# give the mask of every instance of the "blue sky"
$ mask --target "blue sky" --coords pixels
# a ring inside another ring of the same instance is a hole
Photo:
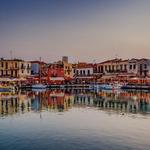
[[[150,8],[149,10],[150,0],[0,0],[0,56],[8,58],[10,57],[10,52],[12,49],[13,57],[22,58],[28,60],[32,59],[35,60],[41,56],[44,61],[51,62],[62,58],[60,57],[64,55],[69,56],[71,62],[77,61],[79,60],[92,62],[94,59],[98,62],[106,59],[110,59],[116,56],[124,58],[140,57],[145,57],[150,58],[150,41],[149,43],[150,35]]]

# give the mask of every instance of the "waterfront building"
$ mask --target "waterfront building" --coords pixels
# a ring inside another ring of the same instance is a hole
[[[97,72],[103,75],[109,75],[114,74],[127,73],[127,70],[128,60],[116,59],[118,58],[102,62],[98,64],[97,65]]]
[[[128,69],[128,60],[124,60],[116,58],[117,59],[114,59],[102,62],[97,64],[97,70],[96,68],[97,74],[99,77],[103,77],[99,80],[103,80],[100,82],[105,82],[118,80],[123,81],[127,80],[128,76],[129,78]]]
[[[64,72],[64,78],[67,80],[69,80],[73,78],[72,65],[73,64],[64,62],[63,64]]]
[[[63,56],[62,59],[62,61],[59,61],[49,64],[48,69],[48,82],[56,83],[60,83],[69,82],[71,81],[73,77],[72,68],[72,64],[70,63],[68,63],[68,58],[67,56]]]
[[[41,73],[44,69],[45,71],[46,63],[45,62],[39,61],[31,61],[31,74],[34,75],[39,75],[40,71],[41,68]]]
[[[144,59],[133,59],[129,60],[128,67],[128,73],[131,73],[135,75],[135,76],[142,77],[150,76],[150,59],[146,59],[142,58]]]
[[[20,61],[19,62],[19,78],[25,78],[31,75],[31,63],[27,61],[22,61],[24,60]]]
[[[79,63],[75,65],[74,64],[73,70],[73,74],[74,78],[77,83],[83,83],[87,82],[85,83],[92,82],[94,79],[94,65],[89,63]]]
[[[54,64],[49,64],[48,71],[48,82],[51,83],[55,83],[59,84],[63,82],[64,82],[65,78],[64,80],[64,68],[62,63],[52,63]]]
[[[11,59],[13,60],[5,59],[1,59],[0,62],[0,77],[11,78],[17,78],[26,77],[30,75],[31,73],[31,63],[23,60],[17,59]]]

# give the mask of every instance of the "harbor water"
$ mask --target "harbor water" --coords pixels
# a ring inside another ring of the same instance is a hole
[[[150,92],[132,91],[92,91],[80,89],[72,90],[68,89],[66,90],[33,91],[21,91],[17,93],[0,93],[0,150],[150,150]]]

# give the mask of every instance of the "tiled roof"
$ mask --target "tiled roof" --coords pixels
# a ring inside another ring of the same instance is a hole
[[[118,58],[110,60],[109,60],[99,63],[99,64],[112,63],[123,62],[127,62],[129,60],[116,59]]]
[[[32,63],[45,64],[47,64],[45,62],[41,61],[42,62],[38,61],[29,61]]]
[[[93,68],[94,66],[94,65],[90,63],[91,64],[85,63],[78,63],[76,67],[77,68]]]

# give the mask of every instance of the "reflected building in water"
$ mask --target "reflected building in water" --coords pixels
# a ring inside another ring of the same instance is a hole
[[[7,115],[11,115],[19,113],[29,112],[31,109],[31,100],[25,93],[25,95],[20,93],[16,94],[12,93],[1,93],[0,98],[0,112],[1,116]]]
[[[102,109],[106,111],[112,110],[120,112],[138,113],[145,114],[150,113],[150,93],[146,92],[132,92],[122,91],[118,92],[106,91],[102,91],[98,93],[94,93],[87,90],[79,89],[69,89],[65,90],[51,90],[43,92],[22,92],[14,94],[15,93],[1,93],[0,96],[0,112],[1,116],[11,115],[18,114],[26,113],[31,111],[34,112],[51,111],[58,112],[67,111],[72,108],[75,107],[93,107],[97,108]]]
[[[141,92],[141,93],[134,92],[120,91],[120,93],[111,92],[105,91],[98,93],[97,100],[95,101],[95,105],[101,108],[114,110],[118,110],[127,112],[131,112],[135,113],[137,112],[146,113],[150,112],[150,93],[145,93]]]

